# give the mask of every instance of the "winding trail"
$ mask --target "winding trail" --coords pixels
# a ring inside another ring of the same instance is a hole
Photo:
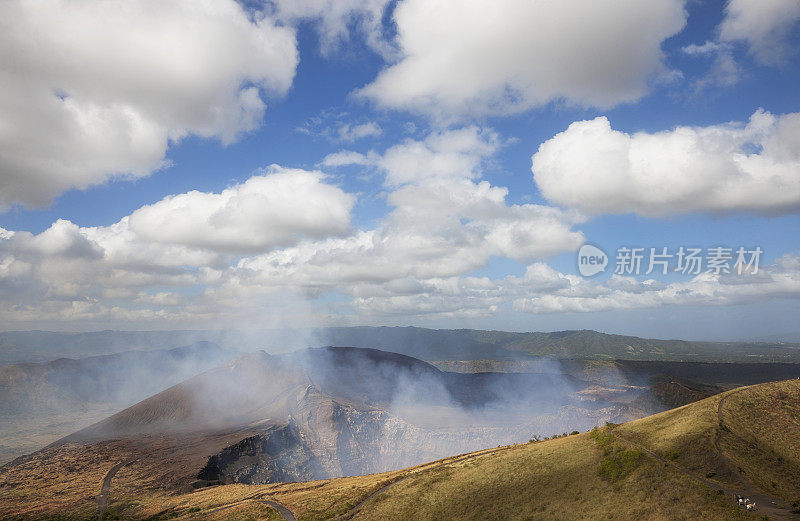
[[[210,514],[229,509],[243,504],[247,502],[252,501],[262,504],[271,508],[278,512],[286,521],[296,521],[296,518],[294,514],[288,507],[270,499],[264,499],[265,495],[261,494],[259,495],[255,495],[230,504],[218,507],[204,511],[203,514]]]
[[[258,499],[257,502],[263,504],[272,508],[278,512],[286,521],[297,521],[292,511],[285,506],[275,501],[271,500],[262,499]]]
[[[132,460],[121,462],[112,467],[105,476],[102,483],[100,493],[96,498],[98,509],[98,521],[102,521],[106,511],[110,502],[110,491],[113,478],[120,469],[135,462],[136,460]]]
[[[717,415],[718,427],[714,442],[714,447],[720,458],[735,474],[744,487],[739,489],[724,486],[699,476],[675,463],[660,456],[638,443],[617,433],[615,435],[626,442],[635,446],[651,457],[667,465],[713,489],[723,492],[732,496],[741,495],[754,500],[759,510],[753,513],[765,514],[779,521],[800,521],[800,515],[794,512],[790,505],[778,498],[759,492],[722,450],[720,444],[723,432],[727,432],[741,439],[724,424],[723,415],[724,404],[727,398],[743,390],[739,389],[723,396],[720,400],[717,409]]]

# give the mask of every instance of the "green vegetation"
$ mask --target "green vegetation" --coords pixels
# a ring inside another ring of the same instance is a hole
[[[602,429],[596,427],[590,432],[590,436],[596,441],[598,445],[603,451],[603,455],[600,461],[598,472],[603,478],[609,481],[617,481],[623,478],[632,472],[639,464],[643,455],[641,450],[636,449],[630,450],[624,448],[615,442],[611,423]]]

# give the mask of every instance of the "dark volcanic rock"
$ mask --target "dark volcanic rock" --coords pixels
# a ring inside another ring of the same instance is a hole
[[[273,426],[262,434],[248,437],[210,457],[207,464],[196,477],[208,482],[262,484],[285,481],[296,481],[300,479],[312,479],[320,470],[313,453],[302,441],[299,435],[299,431],[295,425]]]

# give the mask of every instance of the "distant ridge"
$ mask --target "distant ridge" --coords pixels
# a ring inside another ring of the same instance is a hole
[[[332,345],[372,346],[430,361],[453,360],[504,359],[531,356],[545,356],[562,359],[617,360],[715,362],[783,362],[800,363],[800,344],[772,343],[696,342],[681,340],[662,340],[604,333],[591,330],[573,330],[553,332],[534,332],[524,333],[467,329],[439,330],[410,327],[353,327],[326,329],[328,342]]]
[[[295,330],[286,329],[198,331],[106,331],[82,333],[63,333],[36,331],[0,333],[0,363],[46,361],[61,357],[81,357],[132,350],[168,349],[202,341],[214,342],[226,349],[244,352],[262,349],[274,353],[327,345],[377,348],[429,361],[458,360],[509,359],[534,356],[545,356],[562,359],[668,361],[713,362],[779,362],[800,363],[800,343],[774,342],[703,342],[680,340],[651,339],[586,330],[571,330],[552,332],[514,332],[468,329],[432,329],[413,327],[368,327],[364,326]]]

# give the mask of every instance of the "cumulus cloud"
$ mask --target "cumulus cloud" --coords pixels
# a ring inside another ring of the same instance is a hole
[[[711,59],[709,70],[692,81],[696,92],[716,87],[729,87],[739,82],[745,74],[740,61],[734,56],[739,44],[743,44],[756,62],[762,65],[782,65],[796,53],[791,39],[794,29],[800,21],[800,4],[793,0],[730,0],[725,7],[723,20],[717,28],[715,38],[701,45],[691,44],[682,48],[683,52],[690,56],[703,57]]]
[[[379,125],[373,122],[366,122],[368,123],[356,124],[357,125],[343,124],[336,129],[336,136],[341,141],[351,142],[368,137],[376,137],[382,135],[382,130]]]
[[[397,27],[396,43],[400,54],[399,60],[380,73],[374,82],[361,89],[359,94],[385,107],[412,110],[440,117],[512,113],[560,100],[579,105],[607,107],[640,99],[648,90],[648,84],[665,71],[660,43],[685,27],[686,15],[682,0],[588,2],[575,0],[556,2],[530,2],[526,0],[499,0],[495,2],[443,0],[403,0],[394,10],[394,21]]]
[[[298,60],[294,31],[264,16],[252,20],[234,0],[212,2],[139,0],[131,2],[88,1],[79,3],[14,0],[0,4],[0,83],[3,93],[0,103],[0,208],[15,204],[40,207],[68,188],[82,189],[118,177],[144,177],[162,166],[168,145],[190,134],[229,142],[260,124],[266,107],[261,91],[281,95],[290,88]]]
[[[470,292],[496,293],[493,282],[468,275],[486,266],[492,257],[505,257],[525,262],[577,249],[586,238],[571,227],[582,220],[580,216],[551,207],[531,204],[517,205],[506,202],[508,190],[481,179],[486,164],[501,145],[499,136],[490,130],[469,127],[461,129],[434,132],[422,140],[407,140],[382,152],[371,151],[365,154],[342,152],[327,157],[324,162],[329,165],[356,164],[376,169],[384,174],[390,212],[374,229],[361,231],[351,236],[314,242],[304,241],[296,246],[242,259],[219,291],[244,292],[261,287],[300,287],[311,294],[333,292],[352,296],[351,304],[359,313],[397,315],[477,316],[487,312],[484,300],[466,296]]]
[[[741,67],[734,57],[732,45],[709,40],[702,45],[691,44],[682,48],[683,52],[689,56],[704,57],[711,59],[711,64],[707,72],[693,81],[695,92],[700,92],[713,87],[728,87],[737,84],[744,74]]]
[[[800,112],[777,116],[758,109],[747,123],[731,123],[706,127],[678,127],[673,130],[655,133],[641,132],[630,134],[612,129],[607,117],[572,123],[569,128],[542,144],[532,158],[532,169],[535,181],[541,192],[550,201],[590,213],[635,213],[647,216],[661,216],[691,212],[721,212],[744,211],[772,214],[796,212],[800,206]]]
[[[474,179],[480,177],[485,161],[495,153],[502,145],[500,138],[494,131],[473,126],[457,129],[431,132],[424,140],[408,139],[397,145],[392,146],[381,155],[372,151],[366,154],[349,151],[340,151],[326,156],[321,163],[326,166],[371,165],[384,171],[386,184],[393,187],[433,179],[460,179],[465,178]]]
[[[9,322],[30,320],[34,318],[69,321],[107,318],[123,322],[131,320],[178,320],[203,321],[252,303],[244,298],[221,307],[221,302],[203,296],[202,288],[220,283],[230,272],[240,252],[264,252],[301,241],[349,231],[349,211],[355,201],[352,196],[327,183],[321,173],[271,167],[263,173],[219,193],[191,192],[170,197],[140,209],[109,226],[83,227],[61,219],[40,234],[0,229],[0,301],[5,309],[0,318]],[[193,289],[188,296],[165,288]]]
[[[393,193],[388,201],[395,207],[382,224],[373,230],[360,232],[350,237],[319,242],[304,242],[294,247],[240,260],[237,284],[276,286],[287,284],[304,286],[310,290],[362,291],[375,285],[391,285],[399,281],[423,283],[430,280],[463,275],[484,267],[492,256],[508,257],[521,260],[548,256],[577,248],[584,239],[582,233],[572,230],[569,216],[556,209],[535,205],[508,205],[505,201],[506,189],[491,186],[485,181],[478,183],[468,180],[458,182],[436,183]]]
[[[354,197],[338,188],[324,182],[325,177],[322,173],[283,168],[273,164],[263,175],[253,176],[245,182],[217,193],[204,193],[195,191],[168,197],[154,204],[142,207],[131,214],[128,221],[131,230],[146,241],[233,253],[247,253],[260,252],[297,242],[301,238],[321,238],[345,233],[349,227],[351,210],[355,201]]]
[[[724,18],[719,28],[720,40],[728,42],[745,42],[751,54],[757,62],[767,65],[776,65],[785,62],[795,51],[788,40],[800,20],[800,4],[795,0],[730,0],[726,5]]]
[[[384,37],[382,19],[390,0],[273,0],[276,16],[293,24],[301,20],[311,20],[316,22],[320,38],[321,49],[324,54],[329,54],[351,38],[352,28],[363,37],[369,47],[385,56],[391,56],[393,49]]]

